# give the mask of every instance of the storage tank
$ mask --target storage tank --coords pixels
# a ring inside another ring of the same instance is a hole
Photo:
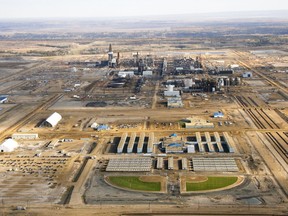
[[[174,88],[174,85],[168,85],[168,91],[172,92]]]
[[[242,81],[240,77],[237,77],[236,81],[236,85],[241,85],[242,83]]]

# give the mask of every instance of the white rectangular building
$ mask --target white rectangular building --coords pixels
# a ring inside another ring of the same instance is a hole
[[[142,153],[143,152],[143,148],[145,137],[145,133],[143,132],[141,132],[140,135],[137,147],[137,153]]]
[[[123,133],[120,141],[117,148],[117,153],[119,153],[119,154],[123,152],[124,146],[126,141],[127,135],[127,133]]]
[[[17,139],[15,140],[19,139],[30,140],[38,139],[39,137],[37,133],[26,134],[22,134],[17,133],[13,134],[12,135],[12,139]]]
[[[188,145],[187,148],[187,153],[195,153],[195,145]]]
[[[174,168],[174,158],[173,157],[169,157],[168,160],[168,168],[169,170],[173,170]]]
[[[209,151],[210,152],[214,152],[214,149],[211,141],[211,137],[209,132],[205,132],[205,134],[204,132],[207,144]]]
[[[134,75],[134,71],[119,71],[118,74],[119,77],[124,77],[122,78],[129,77],[133,77]]]
[[[204,152],[204,150],[201,136],[200,132],[196,132],[196,137],[199,149],[199,152]]]
[[[133,132],[130,137],[129,143],[128,144],[127,153],[132,153],[135,141],[136,135],[136,134],[137,133]]]
[[[163,158],[162,157],[158,157],[157,160],[157,169],[163,169],[163,165],[164,163],[163,162]]]
[[[180,91],[164,91],[164,96],[167,97],[180,97]]]
[[[182,158],[182,162],[181,160],[182,164],[182,170],[188,170],[188,167],[187,158]]]
[[[154,140],[154,134],[152,131],[149,135],[149,137],[147,149],[147,153],[152,153],[153,152]]]
[[[144,77],[151,76],[153,75],[153,71],[143,71],[143,75]]]

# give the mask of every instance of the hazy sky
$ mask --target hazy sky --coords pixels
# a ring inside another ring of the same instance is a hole
[[[174,14],[200,13],[211,12],[233,11],[270,10],[288,10],[288,0],[140,0],[61,0],[0,0],[0,18],[12,18],[49,17],[102,17],[135,16],[155,15]]]

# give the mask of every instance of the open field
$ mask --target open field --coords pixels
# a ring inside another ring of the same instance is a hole
[[[225,188],[232,185],[237,182],[238,178],[236,177],[215,177],[209,176],[209,177],[202,179],[194,179],[190,177],[186,183],[186,190],[187,192],[192,191],[207,191],[217,189]]]
[[[141,177],[133,176],[111,176],[106,179],[111,183],[111,184],[121,188],[125,188],[134,190],[145,191],[160,191],[161,187],[161,183],[159,182],[155,182],[155,178],[152,182],[149,178],[145,178],[143,181]]]

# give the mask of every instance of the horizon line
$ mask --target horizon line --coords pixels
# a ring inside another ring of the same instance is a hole
[[[159,14],[143,15],[135,16],[137,15],[127,16],[79,16],[75,16],[51,17],[4,17],[0,17],[0,20],[21,20],[19,19],[30,20],[37,19],[44,20],[67,19],[117,19],[138,18],[148,18],[146,17],[157,18],[173,16],[190,16],[195,17],[203,15],[223,14],[238,13],[251,13],[255,12],[259,13],[280,12],[284,12],[288,11],[288,9],[278,9],[276,10],[249,10],[229,11],[208,12],[190,13],[186,13],[178,14],[180,13],[170,14]],[[282,15],[282,18],[287,18],[288,20],[288,14],[286,17]],[[280,14],[278,17],[281,16]],[[276,15],[277,16],[275,13],[274,16]]]

